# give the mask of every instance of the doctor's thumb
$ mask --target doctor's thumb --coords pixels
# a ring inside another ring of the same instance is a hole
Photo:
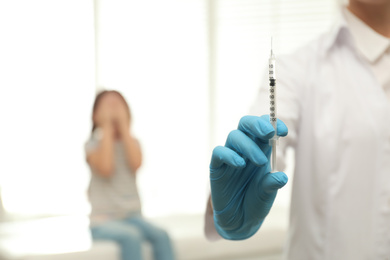
[[[267,173],[263,178],[261,185],[262,190],[266,193],[270,194],[275,192],[279,189],[283,187],[287,183],[288,179],[287,175],[283,172],[276,172],[272,173]]]

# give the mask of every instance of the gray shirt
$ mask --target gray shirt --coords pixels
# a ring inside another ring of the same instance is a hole
[[[140,200],[137,188],[135,175],[127,164],[124,144],[120,141],[115,141],[114,146],[114,174],[109,178],[100,176],[91,166],[91,178],[88,193],[91,206],[91,213],[90,215],[91,225],[96,225],[106,221],[124,218],[133,215],[141,215],[141,207]],[[96,134],[92,134],[91,138],[86,142],[85,149],[87,154],[97,148],[99,144],[99,139]]]

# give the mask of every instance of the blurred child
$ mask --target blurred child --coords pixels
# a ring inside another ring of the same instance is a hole
[[[142,155],[139,143],[131,133],[131,116],[129,107],[123,96],[118,91],[103,91],[97,95],[93,107],[93,113],[92,118],[93,122],[92,135],[85,145],[86,151],[86,157],[92,173],[89,189],[89,199],[92,207],[91,216],[91,232],[94,240],[110,240],[116,242],[121,250],[122,260],[142,260],[142,245],[145,240],[151,244],[155,260],[173,260],[174,256],[170,239],[165,231],[152,225],[142,218],[140,200],[136,184],[136,173],[142,162]]]

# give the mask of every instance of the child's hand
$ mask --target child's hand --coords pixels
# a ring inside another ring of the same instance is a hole
[[[121,105],[116,106],[113,114],[115,123],[118,129],[121,136],[122,136],[129,133],[130,123],[129,114],[128,116],[127,108],[124,106],[120,104]]]
[[[107,125],[112,124],[113,120],[113,110],[111,106],[106,101],[99,106],[97,113],[96,111],[96,122],[100,127]]]

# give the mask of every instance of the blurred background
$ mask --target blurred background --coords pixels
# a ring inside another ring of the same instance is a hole
[[[133,114],[132,129],[141,143],[144,157],[138,180],[144,215],[167,229],[172,235],[179,259],[251,259],[252,255],[258,259],[262,253],[265,259],[279,259],[287,227],[290,190],[289,185],[279,193],[269,228],[270,237],[264,235],[234,245],[230,241],[207,242],[203,236],[203,216],[208,196],[208,166],[213,146],[224,144],[227,134],[236,127],[240,118],[248,112],[265,74],[272,35],[276,55],[288,54],[329,28],[338,10],[336,0],[94,0],[0,0],[0,249],[0,255],[6,259],[68,259],[59,257],[73,256],[69,259],[99,259],[97,255],[118,254],[113,245],[94,245],[91,241],[88,228],[88,215],[90,208],[86,194],[90,173],[85,161],[84,144],[90,135],[92,105],[96,92],[106,88],[120,91],[128,101]],[[293,154],[289,152],[287,174],[292,178]]]

